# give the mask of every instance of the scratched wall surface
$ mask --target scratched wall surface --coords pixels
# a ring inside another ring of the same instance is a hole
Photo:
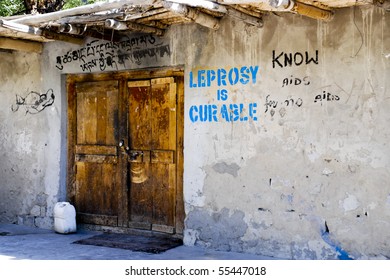
[[[55,147],[60,135],[54,135],[58,125],[53,125],[53,108],[55,108],[55,94],[52,89],[44,88],[42,82],[40,59],[41,55],[21,52],[2,52],[0,54],[0,66],[2,70],[0,77],[0,107],[0,153],[1,157],[0,166],[0,222],[14,223],[47,228],[52,226],[52,217],[53,202],[57,199],[58,185],[58,174],[58,163],[52,163],[57,160]]]

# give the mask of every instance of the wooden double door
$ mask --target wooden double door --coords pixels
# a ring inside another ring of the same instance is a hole
[[[182,76],[160,77],[150,77],[146,74],[139,78],[131,79],[125,75],[113,78],[109,76],[93,79],[75,75],[69,76],[67,81],[68,105],[68,197],[76,209],[78,223],[118,227],[126,227],[171,233],[182,233],[184,216],[182,184],[183,160],[183,80]]]

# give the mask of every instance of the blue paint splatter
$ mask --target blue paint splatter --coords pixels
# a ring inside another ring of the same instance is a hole
[[[329,230],[327,225],[325,221],[325,229],[321,234],[322,239],[329,245],[337,252],[338,258],[340,260],[353,260],[346,251],[345,251],[339,246],[332,241],[329,235]]]

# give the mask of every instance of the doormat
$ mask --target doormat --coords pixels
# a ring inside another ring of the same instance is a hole
[[[183,240],[171,237],[161,236],[148,236],[134,235],[114,233],[104,233],[92,237],[80,240],[73,242],[73,244],[89,245],[107,247],[124,249],[128,250],[148,253],[157,254],[161,253],[173,248],[183,245]]]

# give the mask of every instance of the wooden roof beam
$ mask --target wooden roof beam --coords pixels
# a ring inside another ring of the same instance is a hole
[[[101,15],[101,14],[86,15],[67,17],[63,18],[55,22],[55,24],[93,24],[97,22],[103,22],[107,19],[114,18],[122,18],[126,15],[122,12],[118,13],[113,13]],[[50,23],[46,25],[53,25],[53,23]]]
[[[180,4],[184,4],[192,7],[203,8],[211,11],[225,14],[227,13],[227,9],[225,7],[214,2],[209,1],[205,0],[169,0],[166,2],[172,2]]]
[[[149,21],[159,20],[163,20],[178,16],[176,15],[178,14],[174,14],[170,11],[165,9],[165,12],[160,13],[144,17],[136,19],[135,22],[140,23],[145,23]],[[127,18],[126,20],[128,20]]]
[[[325,10],[317,7],[290,0],[289,2],[293,5],[292,6],[291,11],[296,13],[302,15],[315,19],[319,20],[330,21],[332,20],[334,16],[334,12],[329,10]]]
[[[29,26],[24,24],[16,23],[12,21],[2,20],[0,18],[0,26],[13,30],[18,32],[27,33],[32,35],[41,36],[42,34],[41,30],[38,28]]]
[[[248,1],[242,0],[243,1],[235,0],[218,0],[218,4],[219,3],[227,5],[235,4],[246,5],[261,4],[265,4],[278,9],[274,11],[287,12],[291,12],[306,16],[315,19],[320,20],[329,21],[333,19],[334,13],[330,10],[323,9],[310,5],[304,4],[300,2],[293,0],[246,0]]]
[[[45,14],[40,14],[23,17],[13,20],[12,22],[29,25],[37,25],[48,22],[60,20],[61,18],[78,15],[95,13],[109,10],[125,8],[131,6],[144,6],[153,5],[157,0],[110,0],[109,2],[105,1],[69,9]]]
[[[0,38],[0,49],[13,50],[36,53],[42,53],[42,49],[43,49],[42,43],[35,42],[31,41],[18,39]]]
[[[124,19],[125,21],[132,20],[137,20],[143,18],[145,18],[153,16],[164,13],[168,12],[167,9],[163,8],[159,8],[157,9],[141,13],[132,14],[128,15],[126,15]]]
[[[227,11],[227,15],[228,15],[234,18],[242,21],[246,23],[260,28],[263,27],[263,22],[262,17],[255,17],[246,13],[245,14],[242,10],[238,10],[233,8],[228,8]]]
[[[219,23],[219,19],[216,18],[206,14],[194,8],[188,7],[189,6],[183,4],[166,1],[163,2],[164,7],[172,11],[173,12],[191,20],[200,25],[216,30],[218,29],[220,25]]]
[[[134,31],[154,34],[160,36],[164,35],[164,30],[157,28],[131,22],[127,22],[119,21],[113,19],[109,19],[105,21],[105,27],[117,30],[125,30],[130,29]]]

